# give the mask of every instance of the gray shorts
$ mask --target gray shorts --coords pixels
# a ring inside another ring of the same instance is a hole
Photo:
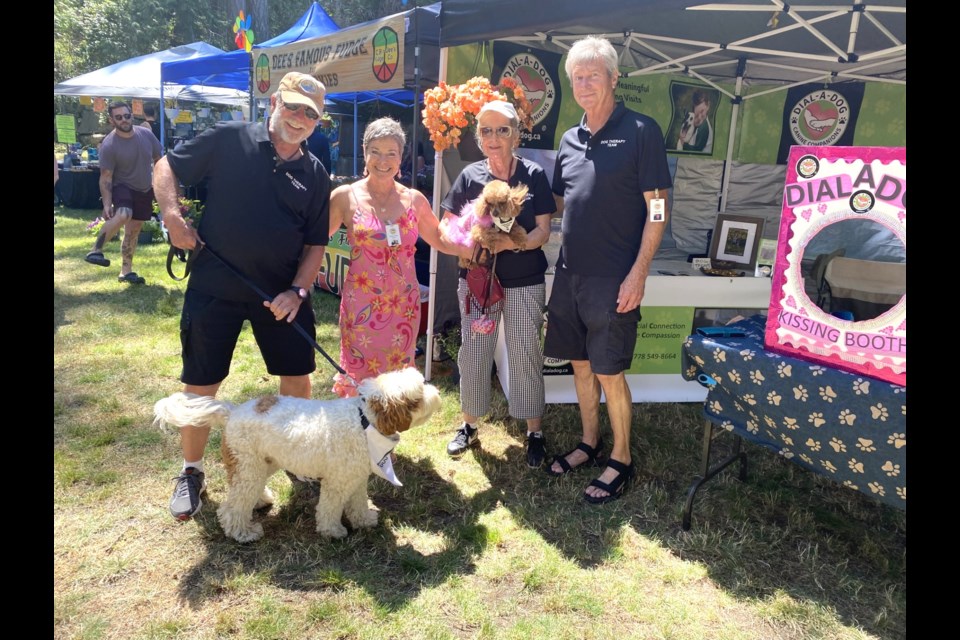
[[[637,338],[637,330],[641,316],[639,308],[623,313],[616,312],[618,292],[623,278],[615,278],[575,275],[562,268],[557,270],[547,308],[547,326],[544,349],[545,357],[567,360],[588,360],[594,373],[604,375],[615,375],[630,368]]]

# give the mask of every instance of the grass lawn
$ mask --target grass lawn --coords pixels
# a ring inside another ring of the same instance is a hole
[[[744,484],[728,471],[700,489],[690,532],[680,530],[681,511],[691,479],[698,473],[702,422],[700,404],[635,404],[631,440],[639,477],[621,500],[599,508],[579,498],[593,474],[587,470],[556,479],[524,465],[525,426],[510,417],[499,389],[480,433],[481,445],[455,462],[444,451],[458,420],[458,392],[449,363],[433,366],[445,405],[429,424],[405,433],[397,451],[401,489],[375,476],[369,480],[371,500],[380,511],[380,525],[331,542],[316,535],[312,504],[294,493],[284,473],[270,480],[278,502],[262,520],[265,538],[245,546],[223,536],[215,512],[226,491],[217,433],[212,436],[205,461],[209,488],[202,513],[185,524],[171,519],[166,506],[181,463],[178,438],[151,426],[153,402],[180,389],[179,319],[185,286],[165,275],[166,244],[139,246],[133,266],[146,285],[118,283],[120,242],[108,244],[109,269],[83,262],[93,240],[84,226],[100,212],[54,209],[54,638],[68,639],[336,639],[489,638],[732,640],[906,638],[906,515],[855,491],[841,487],[748,443],[751,473]],[[248,327],[244,330],[220,397],[235,402],[277,390],[276,380],[267,375]],[[579,439],[579,416],[575,405],[548,405],[544,425],[549,455],[571,449]],[[324,292],[313,295],[320,344],[336,358],[338,299]],[[319,355],[313,396],[328,399],[332,367]]]

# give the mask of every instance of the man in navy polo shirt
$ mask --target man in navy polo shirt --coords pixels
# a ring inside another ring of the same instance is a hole
[[[601,390],[605,396],[614,444],[604,472],[585,489],[584,498],[590,503],[604,503],[620,497],[634,473],[629,441],[633,400],[623,372],[631,366],[644,290],[650,264],[663,236],[667,214],[665,204],[671,183],[662,130],[651,117],[629,110],[614,98],[618,75],[618,59],[613,46],[604,38],[588,37],[573,44],[564,66],[578,104],[585,112],[580,124],[567,131],[560,142],[552,186],[563,218],[562,248],[548,305],[549,313],[544,353],[548,357],[571,360],[583,427],[582,443],[568,453],[556,456],[547,473],[558,476],[582,466],[599,467],[603,444],[599,429],[599,406]]]
[[[271,113],[269,123],[223,122],[175,148],[159,161],[154,172],[154,190],[174,247],[192,250],[205,246],[197,255],[185,295],[180,326],[182,349],[184,392],[213,397],[228,374],[232,355],[244,320],[249,321],[269,373],[280,377],[279,394],[307,398],[311,396],[310,374],[316,369],[313,347],[288,323],[296,322],[315,340],[315,319],[308,295],[320,268],[328,239],[330,178],[318,159],[308,152],[305,142],[323,111],[325,87],[309,74],[290,72],[281,80],[278,91],[270,97]],[[199,511],[205,486],[202,460],[210,429],[188,426],[180,429],[184,463],[170,502],[170,513],[179,520],[187,520]],[[208,179],[206,206],[198,230],[183,220],[178,207],[178,182],[190,185]],[[237,276],[224,262],[274,299],[264,302],[255,290]]]

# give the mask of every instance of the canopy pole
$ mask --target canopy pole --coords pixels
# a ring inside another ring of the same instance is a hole
[[[159,113],[161,133],[161,145],[162,153],[165,153],[166,147],[165,123],[166,115],[165,111],[164,88],[164,82],[161,76],[160,89],[160,98]]]
[[[726,210],[727,200],[727,196],[732,169],[732,165],[735,140],[739,109],[741,103],[743,99],[742,94],[746,63],[746,59],[742,59],[738,65],[735,89],[735,97],[732,101],[732,108],[730,129],[728,137],[726,156],[722,181],[719,212],[723,214]]]
[[[353,137],[353,176],[358,176],[358,170],[357,154],[358,146],[358,110],[357,95],[355,92],[353,102],[354,110],[353,114],[354,118]]]
[[[426,339],[425,364],[425,380],[430,381],[432,376],[433,342],[435,311],[437,261],[438,252],[432,246],[430,252],[429,275],[428,315]],[[439,219],[442,183],[443,151],[435,150],[435,160],[434,179],[432,205],[435,216]],[[448,48],[444,47],[440,49],[438,76],[438,82],[446,82],[448,59]]]
[[[418,123],[420,80],[421,79],[420,70],[421,60],[419,22],[418,18],[419,8],[414,8],[413,13],[414,21],[415,43],[414,68],[413,111],[413,122],[411,134],[410,163],[411,169],[410,186],[413,190],[417,188],[418,165],[417,161],[418,159],[417,151],[418,147]]]
[[[256,99],[254,85],[255,71],[253,54],[251,50],[248,61],[249,72],[248,77],[249,107],[249,122],[256,122]]]

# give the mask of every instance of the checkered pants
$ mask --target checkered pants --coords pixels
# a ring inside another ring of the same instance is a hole
[[[540,332],[542,327],[545,304],[545,284],[540,284],[516,288],[504,288],[505,296],[501,311],[488,314],[495,323],[495,330],[489,335],[475,334],[470,325],[483,314],[471,300],[470,313],[465,311],[465,302],[468,291],[466,280],[460,277],[458,284],[458,296],[461,319],[461,345],[458,356],[460,376],[461,411],[482,418],[489,410],[492,383],[491,379],[495,348],[501,317],[504,323],[509,372],[509,394],[508,403],[510,415],[518,419],[540,418],[543,414],[545,403],[542,371],[543,357]]]

